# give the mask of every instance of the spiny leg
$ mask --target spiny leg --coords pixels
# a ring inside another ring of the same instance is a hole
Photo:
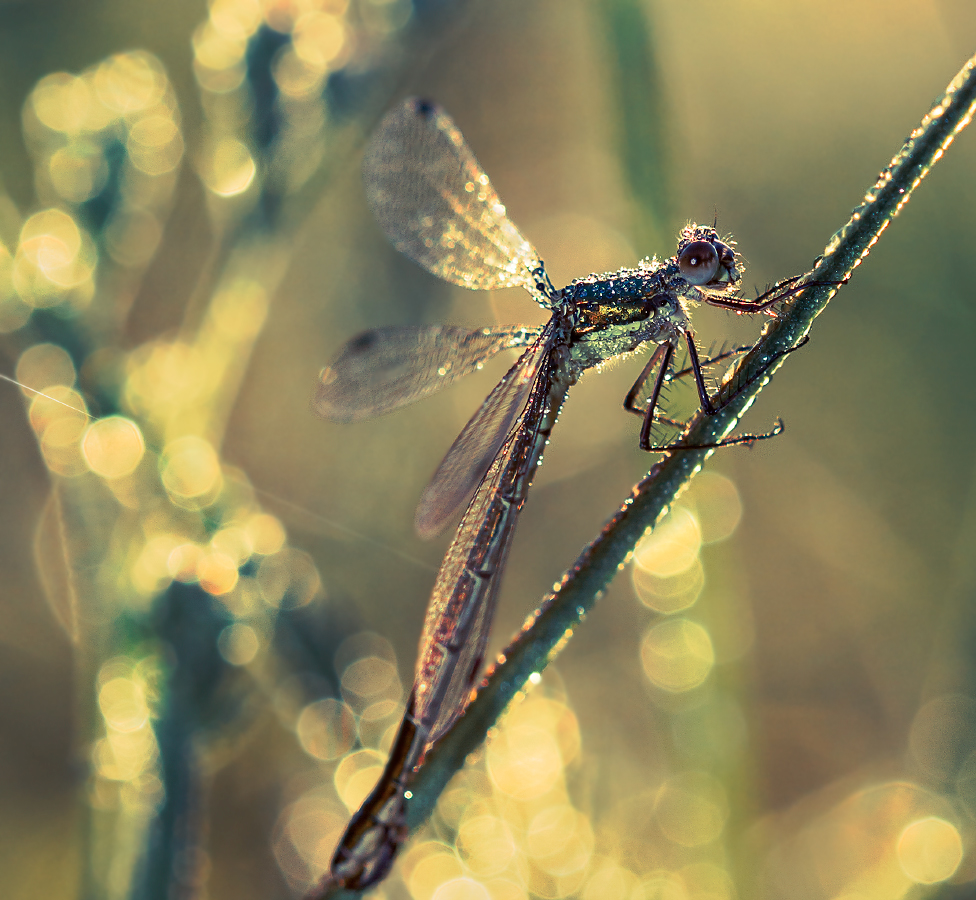
[[[715,409],[711,402],[706,386],[693,335],[690,331],[686,331],[685,336],[689,352],[689,362],[699,395],[701,406],[706,415],[714,415]]]
[[[626,410],[642,417],[643,421],[640,436],[640,446],[644,449],[648,449],[650,432],[661,391],[667,375],[674,352],[674,345],[669,341],[659,345],[645,365],[637,379],[627,394],[623,405]],[[637,406],[637,399],[642,393],[655,367],[659,367],[651,395],[642,407]]]
[[[753,349],[754,345],[750,344],[740,346],[725,350],[712,357],[701,360],[701,367],[704,368],[720,363],[737,355],[745,353]],[[673,373],[669,380],[675,381],[692,373],[692,368],[688,366]]]
[[[655,416],[664,383],[690,373],[694,374],[703,409],[710,415],[715,410],[708,396],[702,373],[702,366],[719,362],[738,353],[747,351],[752,347],[742,347],[721,353],[713,358],[700,361],[693,340],[689,333],[690,360],[692,365],[669,376],[669,370],[675,347],[669,342],[659,345],[646,364],[625,398],[624,408],[643,419],[640,442],[641,448],[647,450],[654,449],[650,443],[650,432],[655,421],[677,428],[683,428],[685,423],[662,415]],[[643,406],[638,406],[637,401],[651,375],[660,365],[652,394]]]
[[[639,439],[640,448],[647,450],[650,446],[650,435],[654,420],[654,415],[663,385],[666,379],[675,348],[670,342],[661,346],[665,348],[661,364],[652,393],[647,402]]]
[[[675,444],[651,447],[641,447],[652,452],[660,452],[668,450],[712,449],[743,444],[751,444],[756,441],[769,439],[782,434],[785,429],[782,419],[777,419],[772,429],[768,432],[761,434],[746,434],[724,439],[718,442],[685,445]],[[810,340],[809,335],[804,335],[797,345],[782,351],[778,353],[742,385],[738,387],[728,399],[718,409],[724,408],[739,393],[764,375],[767,370],[779,359],[803,347]]]
[[[845,281],[813,281],[800,284],[795,283],[805,276],[799,275],[783,280],[775,284],[753,300],[732,297],[722,298],[708,296],[703,298],[706,303],[713,306],[733,310],[739,312],[755,313],[762,312],[774,305],[798,293],[807,287],[824,286],[841,286]]]

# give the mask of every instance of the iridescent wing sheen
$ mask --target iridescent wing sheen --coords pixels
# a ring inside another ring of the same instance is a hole
[[[548,347],[524,411],[490,465],[462,519],[454,539],[439,570],[426,615],[414,683],[414,721],[428,732],[428,745],[440,738],[464,709],[479,674],[502,577],[517,520],[550,431],[568,388],[568,381],[554,379],[555,363]]]
[[[367,197],[374,215],[396,248],[437,276],[461,287],[486,290],[515,286],[526,287],[544,306],[549,303],[538,274],[543,267],[536,251],[507,217],[505,208],[453,121],[440,106],[412,97],[385,115],[365,152],[363,167]]]
[[[347,343],[330,366],[323,370],[313,403],[314,410],[323,417],[339,422],[351,422],[385,414],[441,390],[472,371],[502,350],[527,346],[539,336],[541,329],[521,326],[486,328],[475,330],[449,326],[401,326],[381,328],[365,332]]]
[[[550,323],[496,386],[462,430],[445,456],[421,497],[415,516],[415,531],[423,538],[430,538],[439,533],[464,505],[475,488],[482,480],[510,433],[517,418],[522,412],[536,382],[540,369],[550,350],[554,331]]]

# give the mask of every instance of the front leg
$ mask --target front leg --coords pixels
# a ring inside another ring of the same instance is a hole
[[[775,284],[753,300],[749,300],[739,297],[729,297],[725,298],[709,296],[703,293],[701,299],[706,303],[716,307],[728,309],[742,313],[757,313],[765,311],[774,305],[791,297],[807,287],[822,286],[841,286],[845,281],[830,282],[814,281],[797,284],[805,275],[797,275],[783,280]]]

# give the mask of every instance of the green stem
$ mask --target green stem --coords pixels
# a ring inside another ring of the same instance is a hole
[[[517,636],[487,676],[479,692],[457,724],[430,753],[411,785],[414,796],[407,815],[411,831],[427,820],[442,790],[470,753],[482,743],[489,729],[534,673],[540,672],[555,657],[646,533],[666,513],[671,503],[713,451],[706,448],[669,451],[637,486],[596,539],[584,549],[572,568],[565,573],[557,590],[545,598],[531,623]],[[969,60],[871,188],[846,225],[832,237],[805,281],[819,283],[805,288],[767,328],[754,349],[741,362],[719,393],[718,402],[723,406],[714,416],[696,415],[681,439],[687,446],[715,443],[731,432],[790,349],[797,345],[841,283],[847,280],[957,134],[968,124],[976,107],[976,59]]]

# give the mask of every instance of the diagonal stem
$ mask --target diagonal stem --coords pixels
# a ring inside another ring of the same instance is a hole
[[[587,546],[488,674],[463,716],[430,753],[410,784],[414,796],[408,810],[408,825],[412,831],[427,819],[443,789],[468,756],[483,742],[488,731],[513,698],[523,691],[531,676],[541,671],[555,657],[642,538],[666,513],[670,505],[714,450],[698,446],[718,443],[732,431],[772,375],[801,340],[843,282],[847,281],[924,177],[971,118],[976,107],[976,59],[968,61],[869,190],[847,224],[833,235],[804,281],[817,283],[798,292],[786,310],[765,328],[762,338],[725,381],[714,401],[719,410],[710,416],[699,412],[688,425],[680,441],[691,449],[670,450],[645,476],[591,544]]]

